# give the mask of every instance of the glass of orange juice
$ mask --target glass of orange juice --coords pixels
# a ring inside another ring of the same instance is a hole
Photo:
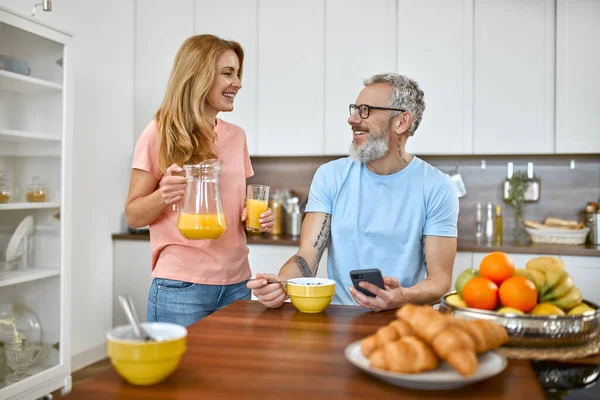
[[[269,192],[270,187],[265,185],[247,185],[247,204],[246,227],[247,232],[264,232],[259,221],[261,213],[265,212],[268,208]]]

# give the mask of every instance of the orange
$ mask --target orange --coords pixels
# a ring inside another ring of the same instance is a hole
[[[538,298],[538,293],[534,284],[529,280],[520,276],[514,276],[504,281],[501,285],[499,291],[500,300],[503,306],[517,309],[526,312],[530,311],[536,306]]]
[[[497,308],[499,301],[498,287],[495,283],[488,279],[483,277],[475,277],[467,282],[462,291],[462,297],[468,307],[473,308],[489,310],[493,310]]]
[[[515,268],[513,260],[506,254],[502,252],[493,252],[485,256],[480,265],[479,270],[480,276],[485,277],[489,279],[498,285],[500,285],[505,280],[513,276],[515,272]]]

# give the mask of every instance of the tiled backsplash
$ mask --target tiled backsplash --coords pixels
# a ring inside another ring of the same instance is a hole
[[[457,167],[464,180],[468,194],[460,200],[459,235],[465,238],[474,237],[474,232],[477,201],[481,202],[484,221],[487,202],[502,206],[504,225],[504,239],[511,240],[513,232],[513,211],[511,206],[502,200],[502,184],[506,176],[508,162],[514,162],[514,171],[526,171],[526,164],[530,161],[534,163],[534,173],[541,181],[541,196],[538,202],[526,204],[524,208],[524,218],[541,222],[548,216],[583,221],[582,211],[588,201],[600,201],[600,155],[571,156],[567,155],[534,155],[530,156],[430,156],[421,158],[449,174]],[[255,175],[249,182],[268,184],[275,188],[285,187],[296,190],[303,199],[307,196],[313,176],[319,166],[338,157],[332,156],[320,157],[256,157],[252,159]],[[481,170],[481,160],[486,160],[486,168]],[[570,160],[575,160],[575,169],[570,169]]]

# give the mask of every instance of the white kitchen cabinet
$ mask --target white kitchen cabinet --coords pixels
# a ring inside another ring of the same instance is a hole
[[[147,302],[150,287],[152,282],[151,253],[151,249],[149,240],[113,240],[113,260],[114,276],[113,313],[113,322],[114,326],[124,325],[129,324],[118,300],[118,295],[129,295],[132,299],[139,317],[142,322],[146,321]]]
[[[472,1],[399,0],[397,12],[397,72],[408,76],[416,80],[423,91],[426,105],[421,124],[413,136],[407,141],[407,150],[413,154],[472,154],[473,133],[472,118],[473,104],[472,81],[473,10]]]
[[[508,256],[513,260],[515,267],[519,269],[522,268],[526,268],[526,263],[530,260],[534,258],[544,256],[549,256],[545,254],[523,254],[507,253]],[[482,252],[480,253],[473,253],[473,268],[478,270],[480,266],[481,262],[490,252]],[[557,255],[553,257],[558,257]]]
[[[473,268],[472,260],[473,262],[473,253],[469,252],[458,252],[455,259],[452,277],[452,282],[451,286],[450,291],[454,290],[456,281],[458,277],[464,270]]]
[[[572,277],[576,286],[578,287],[581,292],[584,299],[600,305],[600,294],[599,290],[600,286],[600,257],[565,256],[561,256],[561,258],[565,264],[565,269]]]
[[[258,155],[314,155],[323,154],[324,90],[324,0],[303,1],[299,0],[289,0],[284,2],[277,0],[259,0],[258,7],[258,86],[257,110],[258,148]]]
[[[276,245],[271,245],[255,244],[253,245],[248,245],[249,249],[249,261],[253,278],[258,273],[267,273],[278,274],[281,268],[298,250],[298,246]],[[327,278],[327,258],[328,256],[327,249],[325,249],[318,268],[317,277]],[[257,300],[253,295],[252,300]]]
[[[73,91],[71,35],[4,8],[0,6],[0,54],[23,61],[28,65],[29,75],[0,69],[0,166],[13,188],[13,195],[7,203],[0,203],[0,261],[5,261],[7,245],[14,231],[25,217],[33,216],[34,227],[29,244],[33,250],[32,257],[19,256],[20,265],[0,265],[0,304],[9,303],[24,305],[36,315],[42,328],[42,358],[27,369],[29,376],[0,388],[0,399],[30,399],[37,398],[59,389],[65,394],[71,390],[71,273],[72,147]],[[39,176],[47,192],[45,202],[26,202],[28,186],[34,176]],[[1,324],[0,339],[10,344],[14,337],[6,324]]]
[[[143,130],[153,118],[161,104],[166,90],[169,77],[177,51],[186,39],[194,34],[194,0],[172,0],[168,1],[156,0],[138,0],[135,9],[135,42],[134,93],[134,131],[133,136],[134,144]]]
[[[141,321],[146,321],[147,302],[149,289],[152,282],[151,272],[151,248],[148,240],[113,240],[114,266],[114,288],[113,311],[115,326],[127,324],[127,320],[118,301],[118,294],[131,295]],[[269,273],[278,274],[281,267],[298,251],[298,246],[265,245],[251,244],[249,248],[249,260],[252,276],[255,277],[257,273]],[[317,276],[327,278],[327,251],[326,249],[319,265]],[[253,300],[257,299],[252,295]]]
[[[258,135],[257,126],[258,45],[257,40],[257,0],[196,0],[195,13],[195,34],[213,34],[229,40],[237,41],[242,46],[244,53],[242,88],[235,97],[234,110],[230,113],[220,113],[219,118],[242,127],[246,132],[248,148],[251,155],[256,155]]]
[[[598,73],[600,62],[600,2],[595,0],[557,0],[556,61],[556,153],[600,153],[600,84],[600,74]]]
[[[485,0],[474,0],[474,154],[551,154],[555,152],[554,138],[555,6],[554,0],[513,0],[507,1]]]
[[[325,153],[331,155],[344,155],[349,153],[349,146],[352,141],[352,132],[347,122],[349,115],[349,104],[354,103],[363,86],[363,80],[375,74],[394,71],[396,67],[396,2],[392,0],[385,0],[371,3],[367,8],[362,0],[327,0],[326,5],[326,26],[325,85],[324,99],[325,105],[325,126],[324,133]],[[360,29],[357,29],[357,21],[360,21]]]

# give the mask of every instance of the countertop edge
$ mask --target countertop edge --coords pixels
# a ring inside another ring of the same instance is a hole
[[[521,244],[509,243],[497,246],[484,243],[479,243],[472,239],[458,239],[458,252],[481,252],[485,253],[497,251],[519,254],[537,254],[554,255],[577,256],[600,257],[600,247],[589,245],[552,245],[530,244]],[[288,236],[274,237],[259,235],[248,235],[247,241],[248,245],[278,245],[299,246],[299,238],[290,237]],[[147,233],[118,233],[112,235],[112,240],[148,241],[151,236]]]

